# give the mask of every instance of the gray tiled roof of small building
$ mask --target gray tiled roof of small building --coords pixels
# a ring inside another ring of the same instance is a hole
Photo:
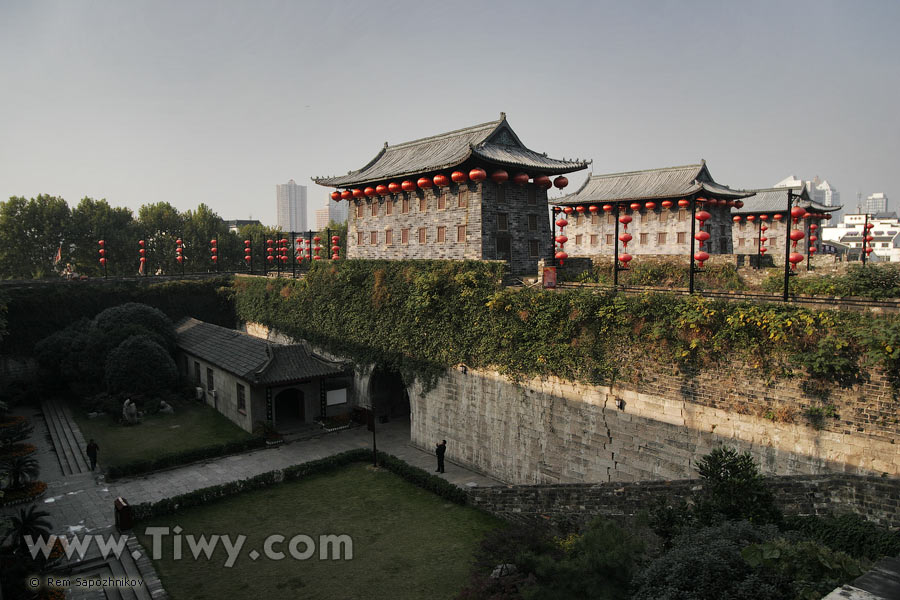
[[[704,161],[697,164],[637,171],[595,175],[588,178],[578,191],[550,202],[555,205],[565,205],[589,202],[605,202],[655,199],[680,198],[703,192],[719,197],[744,198],[754,193],[731,189],[715,182],[709,174]]]
[[[459,165],[473,155],[488,160],[511,166],[536,169],[548,173],[560,173],[576,171],[587,167],[587,161],[566,161],[553,159],[524,147],[506,121],[505,114],[501,114],[501,119],[433,136],[394,145],[385,144],[384,148],[367,164],[360,169],[342,176],[312,178],[319,185],[335,187],[355,186],[445,169]],[[506,129],[515,145],[508,145],[494,142],[489,139]]]
[[[764,213],[785,212],[787,207],[787,194],[789,189],[793,190],[795,195],[799,194],[801,199],[797,205],[807,208],[812,208],[820,212],[834,212],[842,207],[829,207],[810,200],[806,189],[779,187],[754,190],[755,194],[745,199],[743,207],[739,209],[735,207],[731,209],[732,214],[738,215]]]
[[[213,364],[248,381],[270,384],[336,374],[343,371],[342,366],[314,358],[300,345],[274,345],[266,341],[241,332],[190,318],[186,318],[176,323],[177,345],[186,352]]]

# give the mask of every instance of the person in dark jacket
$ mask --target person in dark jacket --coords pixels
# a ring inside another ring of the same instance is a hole
[[[444,464],[444,458],[446,450],[446,440],[442,440],[441,442],[436,445],[437,467],[436,472],[445,473]]]
[[[91,471],[95,470],[99,448],[98,444],[92,438],[87,445],[86,450],[87,455],[90,460]]]

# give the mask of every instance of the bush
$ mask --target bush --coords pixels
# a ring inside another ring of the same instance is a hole
[[[550,554],[524,554],[521,563],[524,572],[535,574],[536,582],[522,590],[523,598],[558,599],[629,599],[629,584],[636,571],[638,562],[644,548],[641,541],[611,521],[604,519],[595,519],[581,535],[572,537],[561,544],[562,555],[558,558]]]
[[[696,469],[703,482],[703,491],[695,500],[696,505],[695,512],[701,525],[713,524],[722,520],[745,520],[756,524],[779,523],[784,519],[780,511],[775,505],[773,494],[766,486],[749,452],[738,453],[735,449],[723,446],[715,449],[696,463]]]
[[[147,336],[133,336],[123,342],[109,354],[105,364],[105,381],[108,393],[140,393],[150,395],[173,389],[178,379],[177,368],[169,353]]]
[[[134,334],[143,334],[156,336],[163,340],[162,346],[170,352],[174,351],[176,336],[172,321],[160,310],[144,304],[134,302],[130,302],[107,309],[98,314],[94,321],[96,329],[108,335],[117,336],[119,342]]]
[[[150,472],[183,465],[194,462],[248,451],[264,447],[266,441],[258,436],[247,439],[227,442],[220,444],[198,448],[176,453],[172,453],[153,458],[134,461],[117,466],[110,466],[107,470],[107,477],[111,480]]]
[[[851,514],[834,517],[808,516],[787,518],[784,530],[793,531],[807,539],[823,544],[833,550],[845,552],[852,557],[876,560],[882,557],[900,555],[900,530],[892,531],[856,515]]]
[[[634,580],[633,600],[687,599],[696,600],[778,600],[791,598],[788,588],[772,573],[754,570],[741,555],[742,549],[751,544],[762,543],[774,538],[778,531],[772,526],[757,527],[747,522],[728,522],[721,525],[683,534],[674,540],[673,548],[649,564]]]

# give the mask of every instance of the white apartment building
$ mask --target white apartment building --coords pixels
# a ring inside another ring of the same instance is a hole
[[[876,215],[868,215],[868,223],[874,225],[870,231],[873,238],[871,245],[873,251],[870,257],[873,261],[879,261],[900,262],[900,220],[895,213],[880,213]],[[826,226],[821,229],[821,237],[823,242],[838,242],[847,246],[851,249],[851,259],[860,252],[863,244],[862,233],[866,220],[867,214],[849,214],[844,216],[841,222],[833,226]]]
[[[307,186],[298,185],[292,178],[288,183],[276,185],[276,195],[277,225],[280,230],[287,232],[307,231]]]

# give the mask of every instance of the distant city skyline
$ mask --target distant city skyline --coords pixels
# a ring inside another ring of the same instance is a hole
[[[297,184],[292,178],[287,183],[276,185],[276,227],[285,232],[307,231],[307,186]]]
[[[735,3],[703,1],[633,3],[560,1],[550,4],[528,1],[459,4],[455,10],[479,23],[449,35],[424,27],[444,5],[419,1],[249,4],[231,0],[176,3],[40,0],[8,0],[0,4],[0,65],[6,91],[0,98],[0,197],[62,195],[73,207],[85,195],[136,210],[142,205],[166,200],[183,212],[204,202],[224,219],[255,218],[271,226],[277,222],[271,186],[291,179],[310,188],[306,222],[331,191],[311,183],[312,176],[347,172],[369,162],[386,141],[398,143],[495,119],[504,110],[513,128],[536,150],[553,156],[592,158],[594,174],[707,162],[716,178],[743,189],[764,188],[790,172],[806,177],[818,174],[843,195],[844,210],[855,210],[856,192],[900,197],[896,168],[900,153],[900,120],[897,116],[900,3],[886,0],[855,4],[836,0]],[[549,23],[534,40],[521,34],[538,23]],[[827,94],[802,83],[828,80]],[[589,175],[583,171],[569,177],[573,190]],[[302,36],[296,34],[296,23],[310,24]],[[446,85],[451,75],[461,81],[455,90]],[[816,35],[798,36],[797,23]],[[391,31],[409,32],[402,40],[386,33]]]

